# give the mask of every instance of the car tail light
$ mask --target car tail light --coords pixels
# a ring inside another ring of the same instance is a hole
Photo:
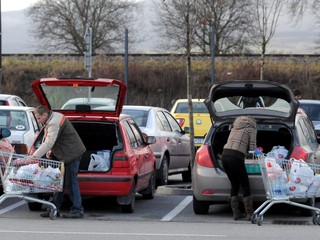
[[[305,161],[306,163],[308,160],[308,154],[302,147],[298,146],[294,147],[294,148],[290,156],[290,158],[301,159]]]
[[[113,168],[128,168],[129,166],[128,158],[126,154],[122,151],[118,151],[114,153],[113,158]]]
[[[9,102],[7,101],[6,100],[6,105],[9,106]]]
[[[177,121],[182,128],[184,124],[185,123],[185,119],[183,118],[176,118]]]
[[[199,165],[206,167],[213,168],[214,166],[212,162],[211,156],[209,152],[209,147],[207,145],[203,145],[198,149],[195,160]]]

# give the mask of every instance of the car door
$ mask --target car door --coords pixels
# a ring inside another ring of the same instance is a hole
[[[151,152],[146,143],[144,142],[143,137],[137,126],[132,119],[126,121],[124,125],[129,138],[132,150],[133,156],[130,157],[132,157],[133,165],[136,166],[137,173],[138,177],[137,182],[137,188],[144,185],[148,182],[148,173],[149,171],[151,175],[150,169],[153,167],[149,165],[152,164],[150,165],[154,164],[149,160]]]
[[[176,144],[176,150],[175,148],[176,156],[176,160],[173,164],[173,167],[176,169],[188,168],[190,160],[190,139],[184,132],[181,128],[180,126],[173,116],[168,112],[165,111],[163,112],[168,122],[169,122],[172,133],[172,136]]]
[[[314,130],[314,128],[311,122],[308,118],[305,118],[301,117],[299,123],[299,124],[301,128],[301,139],[300,137],[301,144],[304,149],[308,154],[308,162],[315,163],[320,163],[320,150],[319,145],[317,141],[316,134]]]

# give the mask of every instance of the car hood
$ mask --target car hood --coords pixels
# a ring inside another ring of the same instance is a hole
[[[126,87],[125,83],[119,80],[97,78],[99,79],[90,79],[66,78],[62,79],[52,78],[44,78],[33,81],[32,86],[33,90],[41,104],[54,111],[60,112],[67,116],[85,116],[114,117],[119,117],[124,103],[126,92]],[[67,102],[72,102],[75,104],[66,109],[64,107]],[[97,101],[102,102],[106,102],[106,105],[97,107],[96,106]],[[104,101],[108,99],[111,101]]]
[[[249,115],[254,117],[257,119],[276,119],[288,122],[294,123],[299,104],[298,100],[295,99],[293,92],[288,86],[274,82],[257,80],[234,80],[212,85],[210,89],[209,96],[204,101],[209,111],[212,121],[222,121],[228,119],[235,118],[242,115]],[[244,102],[252,102],[254,99],[254,105],[249,105],[242,103]]]

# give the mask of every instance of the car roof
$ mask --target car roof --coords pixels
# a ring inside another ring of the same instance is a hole
[[[194,102],[202,102],[206,99],[191,99],[193,103]],[[176,102],[188,102],[188,99],[177,99]]]
[[[320,100],[306,99],[302,99],[298,101],[301,103],[312,104],[320,104]]]
[[[127,109],[142,110],[146,110],[148,111],[152,109],[157,110],[163,110],[167,111],[169,110],[160,107],[150,106],[134,105],[125,105],[124,104],[123,109]]]
[[[15,98],[15,97],[20,98],[20,97],[16,95],[4,94],[0,94],[0,98],[2,99]]]
[[[23,111],[34,110],[34,107],[26,106],[0,106],[0,110],[21,110]]]

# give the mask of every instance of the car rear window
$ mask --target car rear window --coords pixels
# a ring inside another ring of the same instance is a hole
[[[22,111],[9,110],[7,111],[1,111],[0,114],[0,128],[9,128],[10,130],[21,131],[25,131],[29,129],[29,126],[27,118],[26,112]]]
[[[192,103],[193,109],[193,113],[208,113],[208,110],[203,102],[194,102]],[[180,102],[182,103],[178,103],[176,109],[175,113],[188,113],[188,103],[186,102]]]
[[[148,115],[148,111],[144,110],[136,110],[126,109],[122,109],[122,113],[126,114],[131,116],[139,127],[146,127],[147,123]]]
[[[241,96],[235,96],[231,97],[227,97],[221,98],[217,100],[214,102],[214,106],[216,113],[221,113],[227,111],[237,110],[242,109],[257,109],[262,111],[269,110],[274,112],[285,113],[290,113],[291,109],[290,103],[282,99],[273,97],[263,97],[265,96],[249,98],[251,97],[249,97],[245,98]]]
[[[300,107],[304,110],[312,121],[320,121],[320,105],[316,104],[310,104],[304,103],[300,103]]]

